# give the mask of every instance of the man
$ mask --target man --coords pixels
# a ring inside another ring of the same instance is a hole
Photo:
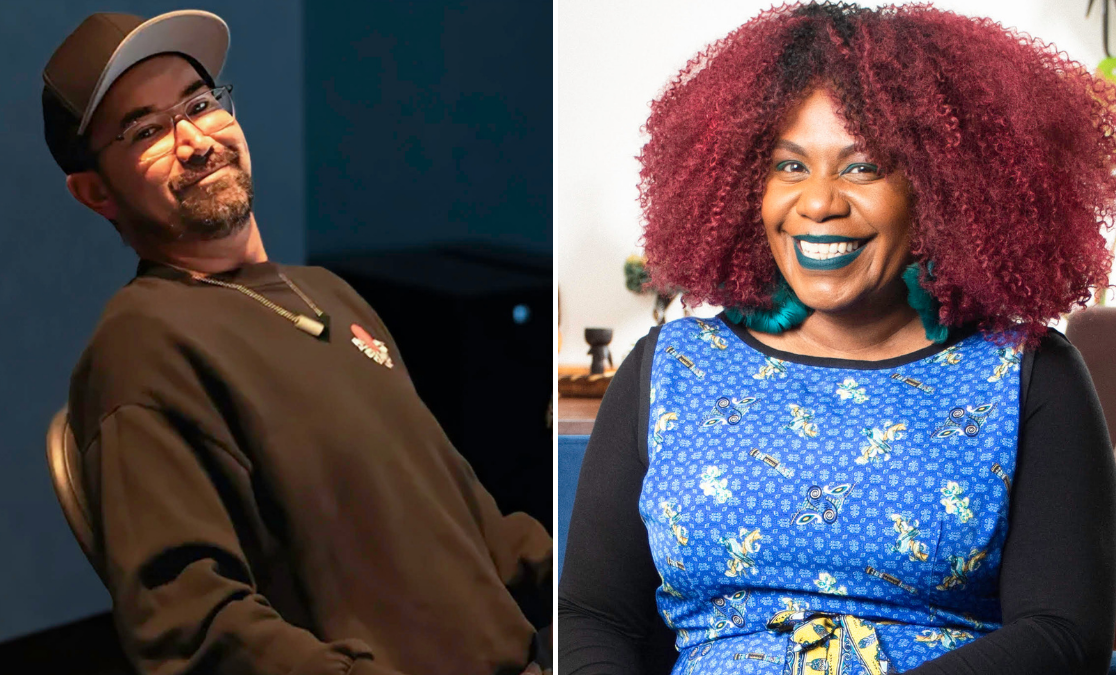
[[[44,70],[43,106],[47,141],[74,198],[111,222],[141,259],[136,278],[111,299],[71,379],[70,418],[83,459],[99,549],[97,564],[113,598],[115,618],[126,654],[142,673],[316,674],[519,673],[535,658],[536,627],[549,624],[551,601],[551,542],[542,525],[520,513],[504,517],[417,397],[391,337],[376,315],[352,289],[324,269],[282,266],[268,260],[252,209],[251,161],[228,87],[216,87],[228,43],[227,25],[212,13],[180,10],[148,20],[121,14],[92,14],[61,44]]]

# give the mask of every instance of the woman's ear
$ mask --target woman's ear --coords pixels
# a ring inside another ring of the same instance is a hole
[[[79,202],[96,213],[111,221],[116,221],[119,211],[117,203],[103,178],[96,171],[86,171],[67,175],[66,184],[72,196]]]

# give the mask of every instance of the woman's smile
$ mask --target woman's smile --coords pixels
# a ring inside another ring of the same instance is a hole
[[[902,284],[901,273],[910,260],[909,227],[909,189],[905,178],[896,171],[886,175],[848,131],[833,99],[825,89],[818,89],[789,113],[772,155],[772,166],[762,204],[762,216],[778,269],[804,305],[819,312],[846,312],[876,305],[882,300],[905,308],[905,296],[897,290]]]
[[[830,270],[842,268],[852,263],[863,251],[870,239],[859,239],[834,235],[800,235],[794,237],[796,258],[802,267],[812,270]]]

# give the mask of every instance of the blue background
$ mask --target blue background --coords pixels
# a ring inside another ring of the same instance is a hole
[[[130,12],[147,17],[175,9],[196,8],[216,12],[228,22],[233,40],[221,81],[235,83],[238,115],[252,152],[257,218],[271,259],[297,265],[309,257],[463,241],[497,244],[548,255],[551,250],[551,3],[499,2],[404,3],[277,0],[190,2],[68,0],[6,5],[0,28],[0,48],[6,67],[0,106],[0,148],[8,159],[0,168],[0,204],[4,205],[0,239],[0,355],[0,621],[0,642],[106,610],[110,600],[69,532],[51,487],[45,460],[45,431],[50,418],[66,401],[69,375],[108,298],[133,276],[136,259],[110,225],[72,200],[42,138],[41,69],[58,43],[88,14],[98,11]]]
[[[551,251],[552,159],[552,3],[503,0],[473,0],[453,2],[365,2],[316,0],[305,5],[306,46],[307,254],[314,259],[357,249],[372,250],[462,240],[490,241],[548,255]]]

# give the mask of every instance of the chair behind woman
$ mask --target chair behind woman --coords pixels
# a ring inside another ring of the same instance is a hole
[[[1116,428],[1116,307],[1094,306],[1071,314],[1068,319],[1066,335],[1082,355],[1095,387],[1102,406],[1110,437],[1115,443],[1114,432]]]

